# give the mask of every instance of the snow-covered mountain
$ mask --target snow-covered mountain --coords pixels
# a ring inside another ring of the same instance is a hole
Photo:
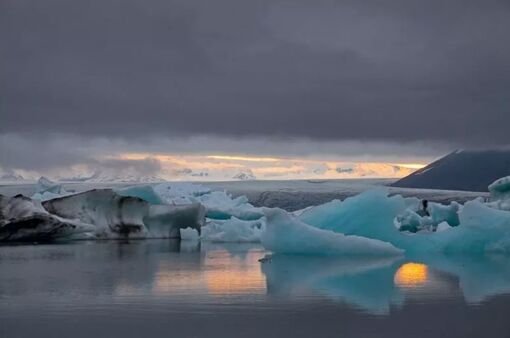
[[[357,163],[350,165],[340,166],[335,169],[336,173],[339,177],[337,178],[376,178],[380,177],[385,178],[393,178],[402,177],[410,174],[416,170],[416,169],[411,168],[395,164],[381,163]]]
[[[235,174],[232,178],[235,180],[255,180],[256,178],[256,177],[250,169],[245,169]]]
[[[95,183],[150,183],[163,182],[166,180],[156,175],[141,175],[127,171],[126,172],[110,170],[103,171],[98,171],[90,175],[82,174],[71,177],[59,177],[58,180],[62,182],[72,182]]]

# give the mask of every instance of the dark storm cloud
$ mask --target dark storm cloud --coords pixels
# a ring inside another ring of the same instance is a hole
[[[62,0],[4,0],[0,5],[0,132],[57,132],[88,136],[117,136],[130,138],[149,135],[168,136],[202,134],[302,137],[333,140],[448,141],[464,144],[504,145],[509,143],[508,130],[510,123],[510,4],[507,0],[397,1],[342,1],[136,0],[99,0],[71,2]]]
[[[11,135],[0,135],[0,169],[7,170],[18,169],[43,171],[80,164],[95,162],[96,160],[90,157],[88,153],[80,149],[74,141],[72,145],[66,140],[50,137],[40,137],[36,138],[28,137],[23,138]]]
[[[130,170],[141,175],[156,175],[161,169],[161,161],[150,157],[139,159],[107,158],[107,154],[126,150],[129,146],[123,144],[120,148],[109,142],[100,142],[96,147],[82,138],[51,135],[47,137],[21,137],[17,135],[8,134],[0,136],[0,172],[12,172],[12,170],[22,170],[44,172],[50,172],[57,169],[80,165],[85,167],[92,171],[115,170],[113,171]]]

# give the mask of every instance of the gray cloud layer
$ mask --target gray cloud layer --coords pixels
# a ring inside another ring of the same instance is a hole
[[[344,1],[322,0],[309,1],[169,0],[101,0],[83,1],[45,0],[4,0],[0,4],[0,133],[63,132],[76,135],[129,137],[153,135],[171,136],[204,134],[303,137],[319,140],[449,141],[464,145],[501,145],[510,143],[507,132],[510,121],[510,3],[506,0],[452,0]]]

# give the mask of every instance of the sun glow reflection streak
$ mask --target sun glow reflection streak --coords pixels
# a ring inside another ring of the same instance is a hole
[[[162,265],[155,277],[153,288],[154,294],[160,296],[185,293],[192,289],[199,294],[203,293],[213,295],[264,294],[266,284],[265,277],[262,272],[258,260],[262,254],[258,251],[248,251],[246,256],[240,257],[232,254],[225,250],[217,250],[209,252],[199,265],[191,269],[179,269],[175,270],[168,266]]]
[[[395,274],[394,281],[396,285],[401,287],[408,288],[413,288],[421,286],[425,284],[429,279],[429,273],[427,265],[418,263],[409,262],[402,265]]]

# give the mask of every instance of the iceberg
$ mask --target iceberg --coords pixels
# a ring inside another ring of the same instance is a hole
[[[406,206],[405,199],[399,195],[388,197],[388,190],[382,188],[367,191],[353,197],[345,199],[344,201],[334,200],[306,211],[301,214],[300,219],[305,223],[321,229],[325,229],[346,234],[354,234],[360,236],[379,239],[386,240],[394,236],[398,231],[394,226],[394,220],[396,216],[402,213],[406,210]]]
[[[446,206],[434,205],[431,209],[431,217],[420,217],[413,210],[406,208],[406,202],[404,198],[398,195],[389,197],[387,190],[378,189],[365,192],[343,201],[333,201],[305,211],[298,217],[302,224],[344,235],[355,236],[382,241],[391,244],[395,247],[410,253],[440,252],[447,253],[469,253],[510,252],[510,212],[502,210],[496,210],[478,200],[469,201],[462,207],[455,203]],[[418,226],[422,230],[424,224],[432,225],[435,230],[437,223],[447,223],[449,227],[442,225],[440,231],[423,231],[413,234],[399,229],[401,221],[405,221],[409,224]],[[267,230],[271,228],[268,218]],[[330,248],[325,246],[324,250],[328,252]]]
[[[82,222],[95,225],[94,234],[99,238],[115,238],[180,237],[179,229],[190,227],[199,231],[204,222],[204,216],[205,212],[202,206],[198,204],[193,204],[185,206],[157,205],[151,205],[146,201],[136,197],[122,196],[109,189],[96,189],[73,195],[58,198],[42,202],[43,206],[48,212],[62,217],[78,219]]]
[[[265,231],[262,233],[261,242],[265,248],[275,253],[294,254],[344,255],[365,256],[388,256],[399,255],[404,252],[389,243],[374,239],[354,235],[350,236],[327,229],[323,229],[311,226],[307,224],[283,210],[275,208],[276,209],[266,209],[265,214],[267,219]]]
[[[506,176],[497,180],[491,184],[489,185],[488,189],[493,199],[503,199],[510,198],[510,176]]]
[[[92,227],[77,220],[71,219],[65,219],[49,213],[36,201],[21,195],[10,197],[0,195],[0,242],[29,241],[48,241],[58,239],[69,238],[74,235],[91,231]]]
[[[126,197],[118,195],[109,189],[96,189],[69,196],[52,199],[41,203],[47,211],[58,216],[68,218],[76,218],[85,223],[91,224],[96,227],[95,234],[99,237],[106,238],[111,237],[116,234],[120,236],[138,234],[143,236],[145,228],[143,222],[143,218],[148,214],[149,204],[140,199],[131,197]]]

